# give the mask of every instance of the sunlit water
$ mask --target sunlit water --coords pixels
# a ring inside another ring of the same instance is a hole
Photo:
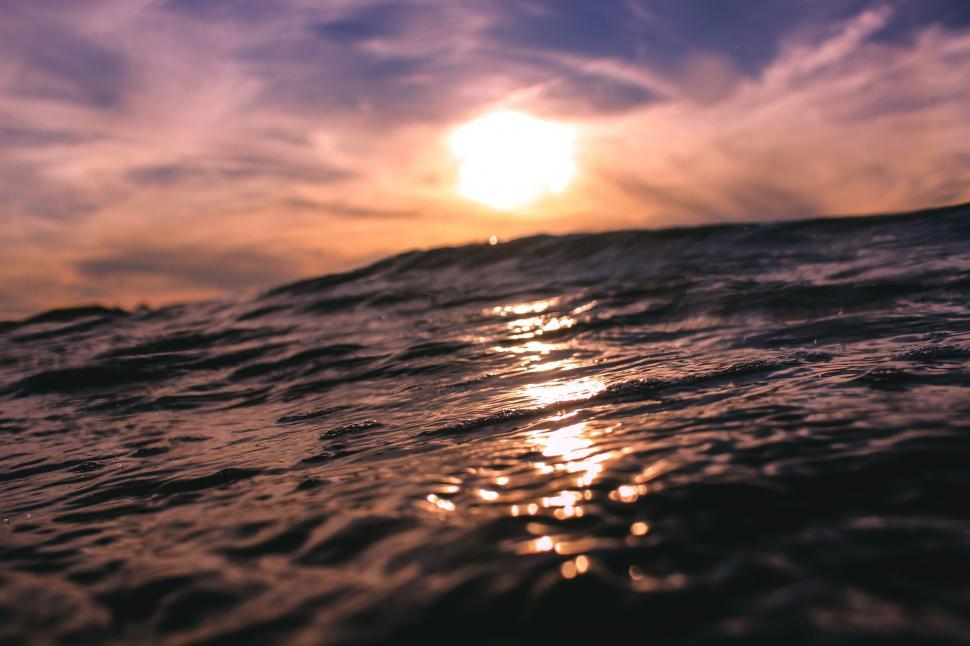
[[[405,254],[358,271],[294,284],[256,296],[131,313],[98,309],[56,312],[4,328],[0,340],[0,641],[106,643],[407,643],[898,644],[963,642],[970,628],[970,211],[960,209],[901,217],[554,237]]]

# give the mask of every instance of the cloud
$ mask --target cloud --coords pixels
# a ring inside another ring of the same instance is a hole
[[[335,20],[320,22],[312,27],[312,31],[325,39],[341,43],[352,43],[356,44],[372,41],[406,37],[420,36],[430,22],[438,20],[440,14],[437,8],[429,5],[401,2],[384,2],[368,5],[354,10]]]
[[[115,279],[138,282],[145,279],[160,279],[173,286],[194,289],[204,288],[235,289],[279,283],[297,276],[297,266],[285,258],[256,249],[236,248],[214,250],[203,245],[167,248],[141,247],[134,246],[112,254],[84,259],[77,262],[74,268],[82,278],[96,282]]]
[[[501,0],[495,4],[502,9],[495,12],[496,19],[485,35],[499,43],[523,48],[548,50],[586,57],[605,57],[632,58],[636,56],[640,40],[629,4],[616,2],[592,3],[581,0],[566,0],[535,2],[516,2],[512,0]]]
[[[416,219],[420,216],[417,211],[405,209],[377,208],[348,202],[332,201],[318,201],[302,198],[292,198],[284,201],[283,206],[288,209],[307,210],[317,211],[323,214],[346,218],[361,219],[394,219],[405,218]]]
[[[21,127],[10,125],[0,125],[0,148],[26,148],[33,149],[37,148],[63,146],[81,143],[90,140],[93,136],[81,132],[65,129],[51,129],[31,127]]]
[[[641,80],[614,74],[609,69],[592,65],[577,64],[575,60],[534,56],[520,56],[517,60],[528,62],[528,66],[520,71],[521,87],[516,94],[522,100],[530,102],[548,114],[558,118],[593,117],[629,111],[667,98],[660,90]]]
[[[0,282],[28,285],[7,307],[45,307],[92,299],[169,300],[293,278],[297,273],[331,271],[404,248],[538,232],[907,209],[970,198],[970,9],[963,1],[751,0],[742,4],[573,0],[373,1],[327,0],[93,0],[89,2],[9,0],[0,27],[0,237]],[[516,217],[462,202],[454,193],[455,164],[444,142],[455,124],[501,106],[569,121],[578,131],[579,178],[568,192]]]
[[[736,91],[715,104],[688,108],[676,105],[656,106],[605,130],[625,132],[626,141],[609,141],[610,158],[632,159],[634,142],[643,142],[640,170],[624,167],[613,171],[620,181],[605,180],[643,208],[653,202],[657,209],[702,219],[724,214],[734,219],[775,218],[828,213],[859,213],[910,209],[970,198],[970,168],[964,162],[970,135],[970,90],[964,70],[970,63],[970,34],[931,27],[922,30],[909,46],[889,45],[873,37],[892,21],[893,13],[887,6],[864,12],[828,30],[826,39],[789,40],[761,75],[740,85]],[[598,167],[611,167],[605,148]],[[653,175],[648,181],[631,181],[630,176]]]
[[[195,20],[226,21],[245,23],[261,22],[279,17],[281,13],[285,13],[291,7],[291,3],[271,0],[166,0],[162,5],[162,10],[188,17]]]
[[[6,94],[26,98],[79,103],[93,108],[115,109],[120,106],[131,84],[131,70],[127,59],[123,53],[72,30],[69,26],[41,17],[31,19],[25,17],[23,23],[0,29],[4,42],[2,49],[12,62],[12,69],[9,73],[4,90]]]
[[[318,185],[344,180],[352,176],[351,172],[337,168],[330,168],[322,164],[309,165],[292,163],[285,160],[252,156],[239,156],[241,157],[215,159],[208,162],[204,160],[175,163],[152,164],[131,168],[127,173],[127,178],[135,184],[168,187],[197,182],[226,182],[256,178],[281,180],[289,182],[311,182]]]

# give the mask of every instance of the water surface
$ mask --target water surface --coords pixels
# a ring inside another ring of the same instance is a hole
[[[310,280],[256,295],[131,313],[101,307],[54,312],[2,327],[0,338],[0,641],[7,643],[367,643],[964,644],[970,630],[970,213],[962,207],[907,216],[548,237],[403,254],[353,272]]]

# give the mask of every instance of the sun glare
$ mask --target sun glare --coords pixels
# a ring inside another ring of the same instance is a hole
[[[574,140],[574,129],[560,123],[539,119],[519,112],[501,111],[473,120],[456,130],[451,138],[451,150],[461,161],[459,176],[459,192],[467,198],[499,210],[512,210],[526,205],[547,194],[559,193],[567,187],[576,172],[576,167],[572,159]]]

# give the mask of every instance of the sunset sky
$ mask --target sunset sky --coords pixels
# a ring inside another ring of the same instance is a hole
[[[12,318],[50,307],[96,302],[130,306],[210,297],[356,266],[398,251],[530,234],[908,210],[970,200],[970,1],[736,0],[732,2],[665,0],[500,0],[371,2],[342,0],[5,0],[0,37],[0,318]],[[566,189],[505,212],[470,200],[458,192],[459,161],[449,143],[457,127],[503,109],[550,121],[573,131],[575,174]]]

